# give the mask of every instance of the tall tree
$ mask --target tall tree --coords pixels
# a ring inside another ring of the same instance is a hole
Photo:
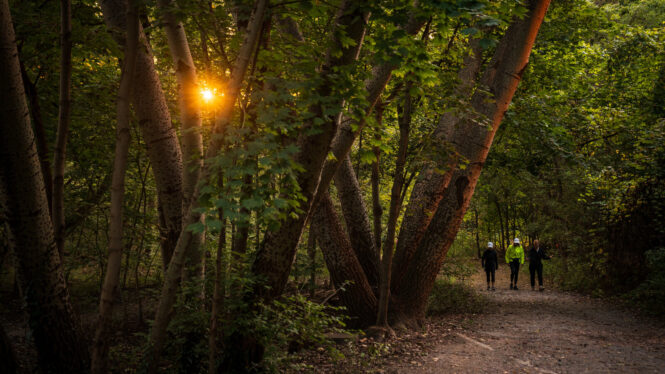
[[[130,144],[130,122],[131,118],[130,105],[132,85],[138,42],[138,30],[139,24],[138,13],[134,4],[130,4],[127,8],[127,34],[122,72],[117,100],[117,112],[116,145],[111,190],[111,202],[109,232],[109,243],[107,267],[100,297],[99,314],[93,342],[91,372],[101,374],[108,372],[109,333],[115,300],[115,296],[118,291],[118,284],[121,268],[123,244],[123,210],[125,187],[125,175]]]
[[[142,136],[146,143],[158,193],[163,268],[166,269],[171,258],[182,227],[183,213],[183,167],[181,150],[175,130],[171,122],[171,117],[168,107],[154,63],[154,58],[151,47],[141,27],[139,33],[139,42],[140,46],[134,70],[133,104],[138,118]],[[127,0],[103,0],[101,4],[105,21],[119,45],[124,45],[126,26],[126,18]]]
[[[53,226],[50,218],[45,188],[26,102],[11,17],[7,0],[1,0],[0,5],[0,63],[3,67],[0,72],[0,156],[3,161],[0,165],[0,195],[2,206],[6,207],[11,239],[19,268],[20,278],[26,299],[30,327],[33,333],[40,366],[44,372],[64,373],[69,372],[87,372],[89,368],[89,357],[79,321],[72,307],[59,256],[55,243]]]

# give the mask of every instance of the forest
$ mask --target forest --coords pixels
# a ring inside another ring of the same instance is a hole
[[[316,353],[333,362],[352,361],[354,348],[343,349],[335,339],[373,342],[371,356],[395,354],[395,342],[428,329],[446,304],[468,315],[493,309],[461,310],[483,296],[485,274],[475,291],[468,280],[480,273],[480,257],[491,241],[499,254],[499,272],[506,270],[504,255],[516,237],[529,249],[537,239],[551,257],[545,264],[547,292],[528,294],[530,302],[577,296],[591,304],[608,302],[644,322],[665,312],[665,0],[4,0],[0,1],[0,371],[4,373],[118,373],[371,372],[370,368],[327,370],[302,357]],[[457,372],[451,360],[438,360],[436,372]],[[505,303],[507,283],[500,274],[497,293]],[[519,296],[528,292],[528,272],[522,274]],[[658,336],[665,343],[664,328],[642,328]],[[648,356],[663,365],[665,354],[662,350]]]

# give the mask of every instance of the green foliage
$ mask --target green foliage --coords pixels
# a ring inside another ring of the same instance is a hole
[[[464,313],[480,313],[485,310],[488,304],[488,300],[483,296],[479,294],[469,286],[463,283],[444,279],[437,279],[429,297],[427,312],[428,315],[438,315]]]

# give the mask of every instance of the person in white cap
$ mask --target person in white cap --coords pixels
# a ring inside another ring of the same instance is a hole
[[[495,291],[495,272],[498,268],[498,258],[492,242],[488,242],[487,248],[482,255],[481,264],[485,270],[487,279],[487,290]],[[491,289],[490,286],[490,278],[491,280]]]
[[[508,263],[510,267],[511,271],[510,278],[510,290],[518,290],[517,284],[519,272],[520,265],[524,263],[524,250],[520,243],[520,238],[514,238],[514,244],[509,246],[506,252],[505,257],[506,263]]]

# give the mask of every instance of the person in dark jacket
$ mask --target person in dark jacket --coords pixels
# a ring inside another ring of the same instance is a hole
[[[543,265],[542,260],[549,260],[551,257],[547,255],[543,249],[539,245],[539,240],[535,240],[528,254],[531,286],[532,290],[535,290],[535,278],[536,272],[538,276],[539,291],[544,291],[543,282]]]
[[[482,267],[485,269],[487,280],[487,290],[495,291],[495,272],[498,268],[498,261],[497,252],[495,251],[493,243],[489,242],[487,246],[488,247],[484,252],[482,256],[481,263]],[[491,289],[490,286],[490,278],[491,280]]]

